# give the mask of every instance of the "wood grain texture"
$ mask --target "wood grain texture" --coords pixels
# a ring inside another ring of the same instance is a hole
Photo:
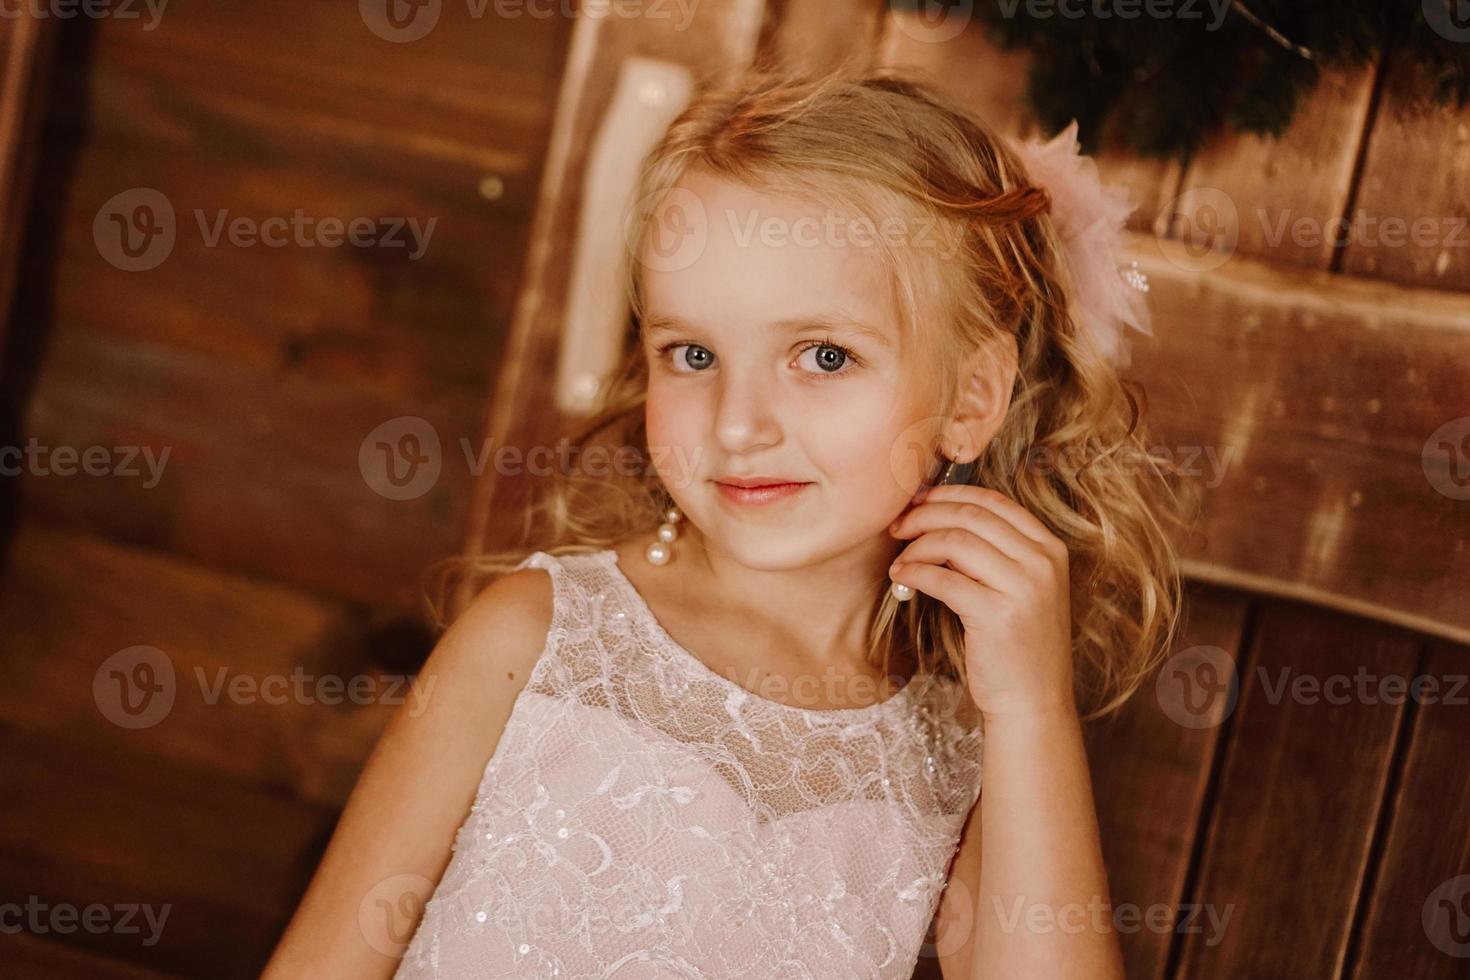
[[[174,451],[164,484],[146,493],[124,480],[41,480],[24,488],[43,518],[348,599],[422,615],[421,575],[430,562],[457,552],[481,439],[486,371],[499,355],[514,298],[569,21],[534,17],[469,19],[451,4],[433,33],[414,43],[392,44],[371,33],[355,6],[305,8],[271,1],[171,7],[155,31],[124,20],[72,21],[45,138],[46,153],[76,157],[40,173],[32,236],[55,244],[27,255],[15,316],[37,353],[24,432],[46,446],[149,445]],[[287,245],[211,243],[199,221],[295,219],[436,222],[420,259],[398,246],[304,244],[288,234]],[[422,418],[439,434],[441,474],[424,496],[390,501],[367,487],[358,454],[377,426],[402,417]],[[161,265],[135,273],[112,265],[93,228],[117,194],[150,187],[172,202],[177,239]]]
[[[1270,601],[1263,603],[1253,646],[1241,663],[1240,692],[1214,809],[1210,815],[1199,873],[1187,901],[1203,911],[1181,935],[1180,980],[1250,977],[1337,977],[1343,962],[1352,916],[1360,896],[1404,706],[1380,698],[1378,680],[1391,676],[1412,677],[1419,652],[1419,638],[1398,629],[1303,606]],[[1367,696],[1358,694],[1358,675],[1369,677]]]
[[[0,694],[0,722],[22,732],[66,736],[84,745],[116,744],[136,756],[133,764],[146,769],[155,761],[257,786],[273,794],[340,806],[393,705],[385,703],[390,686],[364,646],[360,611],[275,585],[229,575],[163,555],[116,546],[90,536],[44,531],[29,521],[14,542],[0,602],[0,661],[10,682]],[[145,728],[122,729],[93,689],[113,655],[141,644],[159,649],[169,662],[168,671],[156,670],[154,683],[172,690],[173,704]],[[363,697],[349,697],[346,685],[360,676],[356,689]],[[320,683],[331,677],[343,681],[341,690]],[[64,793],[49,804],[60,806]]]
[[[1302,103],[1285,133],[1275,138],[1225,132],[1217,135],[1193,158],[1181,185],[1181,195],[1159,219],[1170,223],[1167,232],[1173,238],[1197,238],[1202,242],[1217,236],[1232,243],[1236,254],[1262,258],[1277,264],[1327,270],[1333,258],[1333,241],[1343,233],[1339,221],[1347,211],[1361,142],[1365,139],[1376,69],[1324,71],[1320,83]]]
[[[226,364],[217,358],[83,330],[64,330],[55,337],[38,379],[25,431],[46,453],[25,468],[20,485],[25,504],[49,522],[96,531],[133,545],[153,547],[236,572],[270,578],[346,600],[385,604],[418,616],[423,606],[421,574],[429,563],[454,551],[482,446],[474,429],[478,395],[452,388],[405,398],[316,376]],[[105,446],[117,465],[104,475],[58,475],[50,454],[62,446],[83,452]],[[422,471],[422,481],[406,488],[406,500],[383,495],[389,470],[402,476]],[[421,465],[414,470],[400,439],[422,427]],[[150,479],[143,447],[160,463]],[[135,451],[132,466],[124,469],[125,453]],[[424,425],[392,422],[404,418],[421,419]]]
[[[1465,976],[1470,959],[1470,922],[1465,897],[1470,891],[1470,779],[1466,778],[1465,753],[1470,737],[1470,649],[1441,643],[1433,646],[1420,674],[1425,685],[1409,709],[1414,715],[1399,791],[1390,804],[1387,839],[1378,864],[1377,880],[1371,894],[1365,896],[1360,954],[1350,975],[1358,980],[1391,976],[1436,980]]]
[[[1391,53],[1382,103],[1371,134],[1353,215],[1354,223],[1340,265],[1345,272],[1411,285],[1447,290],[1470,291],[1470,112],[1431,100],[1432,82],[1424,68],[1402,54]]]
[[[1130,980],[1165,978],[1173,928],[1187,921],[1190,911],[1182,908],[1191,856],[1206,815],[1206,791],[1225,722],[1234,704],[1229,689],[1212,689],[1207,682],[1217,668],[1228,674],[1239,655],[1249,596],[1195,583],[1188,591],[1186,626],[1165,664],[1117,715],[1088,725],[1087,746],[1113,908]]]
[[[1470,579],[1470,521],[1459,482],[1468,464],[1456,436],[1465,410],[1456,407],[1470,383],[1464,351],[1470,348],[1470,305],[1457,296],[1280,267],[1232,255],[1224,260],[1189,253],[1176,243],[1136,236],[1132,250],[1151,279],[1155,337],[1134,343],[1135,361],[1128,374],[1148,387],[1154,445],[1167,452],[1202,489],[1204,509],[1197,535],[1187,544],[1191,575],[1261,591],[1274,591],[1355,610],[1455,639],[1470,636],[1470,608],[1463,602],[1463,583]]]
[[[178,763],[140,750],[125,740],[104,741],[16,729],[0,726],[0,818],[7,830],[0,847],[0,892],[26,900],[32,895],[47,906],[149,905],[161,927],[150,929],[141,913],[132,920],[139,932],[80,930],[62,937],[69,946],[167,974],[241,978],[257,976],[301,890],[335,817],[332,810],[290,800],[258,786],[244,785],[219,770]]]

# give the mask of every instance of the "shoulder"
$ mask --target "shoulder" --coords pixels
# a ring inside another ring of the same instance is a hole
[[[511,693],[512,700],[542,652],[552,623],[555,598],[552,561],[520,568],[500,576],[480,591],[445,631],[424,668],[431,673],[452,675],[457,680],[480,681],[497,691]]]

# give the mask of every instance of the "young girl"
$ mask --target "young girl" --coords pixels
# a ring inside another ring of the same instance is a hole
[[[1050,144],[1013,145],[920,82],[891,72],[810,79],[759,75],[697,97],[647,159],[637,197],[651,213],[631,230],[627,283],[636,344],[579,445],[627,450],[550,480],[541,503],[546,549],[485,562],[500,575],[448,629],[422,672],[434,691],[427,711],[396,717],[369,762],[319,870],[268,969],[267,976],[907,978],[921,953],[938,957],[944,977],[1122,977],[1080,723],[1118,708],[1155,664],[1176,630],[1179,585],[1170,533],[1180,517],[1173,476],[1147,451],[1137,403],[1118,378],[1124,322],[1144,329],[1137,272],[1120,277],[1112,249],[1122,217],[1066,134]]]

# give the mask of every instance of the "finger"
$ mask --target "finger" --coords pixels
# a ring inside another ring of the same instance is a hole
[[[931,487],[925,501],[967,500],[982,505],[999,514],[1026,536],[1041,545],[1051,547],[1056,540],[1055,535],[1033,514],[1019,503],[1001,492],[992,489],[962,484],[948,484]]]
[[[894,581],[911,587],[942,602],[965,621],[979,621],[994,597],[992,590],[957,571],[925,562],[914,562],[901,564],[891,575]]]
[[[925,532],[905,547],[898,556],[897,562],[922,562],[949,567],[997,592],[1014,593],[1021,582],[1029,578],[1025,567],[1005,554],[992,543],[964,528],[946,527]]]
[[[1020,531],[1000,514],[971,500],[940,500],[926,502],[898,518],[890,528],[890,533],[896,538],[909,538],[926,531],[947,527],[963,527],[988,540],[1009,557],[1018,561],[1044,554],[1035,542]]]

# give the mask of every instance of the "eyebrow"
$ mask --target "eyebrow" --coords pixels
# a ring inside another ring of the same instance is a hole
[[[772,330],[788,333],[835,331],[851,331],[868,337],[886,347],[891,347],[893,342],[886,332],[872,325],[841,315],[816,314],[782,319],[769,324]],[[649,338],[668,334],[676,334],[694,329],[691,324],[678,316],[666,315],[656,315],[646,319],[642,327]]]

